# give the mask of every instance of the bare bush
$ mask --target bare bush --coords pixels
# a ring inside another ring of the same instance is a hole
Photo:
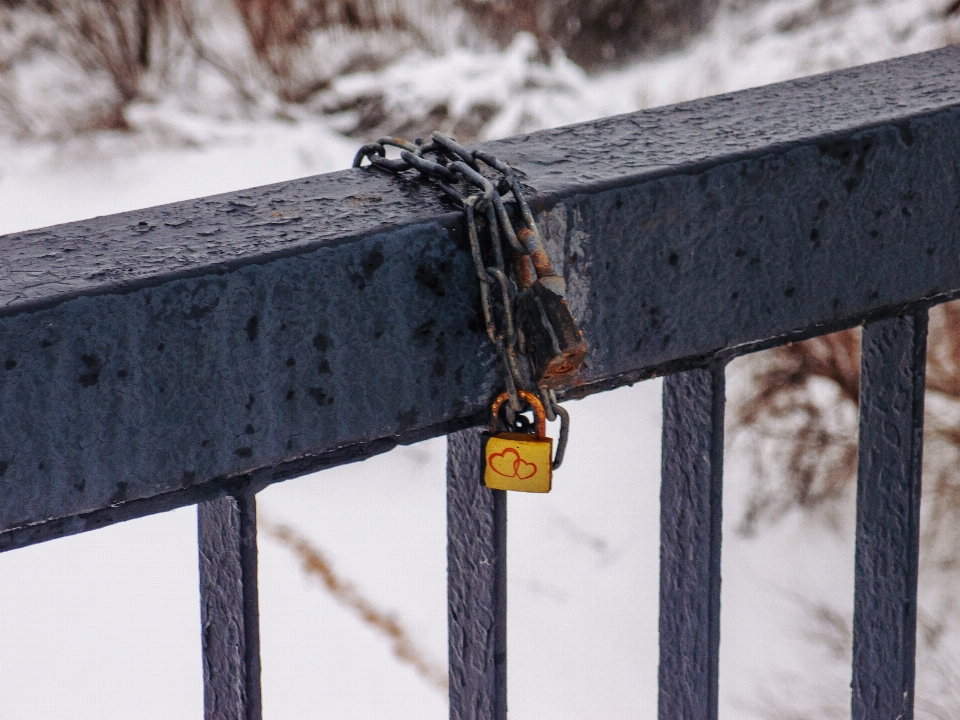
[[[61,32],[61,37],[72,57],[87,71],[104,73],[111,79],[116,95],[115,102],[103,115],[98,124],[102,127],[124,129],[128,127],[124,112],[125,106],[140,95],[140,80],[150,67],[155,55],[155,44],[165,42],[169,37],[173,18],[183,16],[177,0],[25,0],[55,21]]]
[[[4,0],[0,10],[0,121],[14,125],[15,133],[27,136],[46,136],[92,129],[128,129],[125,110],[128,104],[141,96],[143,77],[170,55],[170,38],[175,29],[186,27],[180,0]]]
[[[805,651],[809,653],[808,666],[816,664],[818,672],[789,673],[772,680],[758,690],[757,699],[743,703],[757,716],[766,720],[844,720],[850,718],[850,671],[852,660],[853,628],[851,608],[839,609],[823,602],[816,602],[800,595],[794,595],[790,599],[802,623]],[[943,720],[960,717],[960,665],[950,642],[945,642],[943,622],[920,609],[917,620],[917,683],[915,695],[915,717],[919,720]]]
[[[753,533],[762,520],[777,520],[790,509],[817,510],[841,498],[847,490],[856,470],[857,451],[855,418],[859,394],[860,333],[851,330],[781,347],[752,358],[752,381],[749,391],[736,404],[734,434],[748,432],[769,441],[751,445],[758,483],[751,494],[741,525],[743,532]]]
[[[319,33],[328,33],[326,46],[349,45],[351,39],[366,34],[367,39],[343,61],[345,65],[377,67],[389,57],[373,49],[375,44],[369,41],[369,34],[398,34],[410,36],[422,42],[426,39],[411,18],[411,11],[418,9],[415,2],[372,0],[234,0],[248,31],[253,50],[275,77],[279,95],[286,101],[302,102],[329,83],[329,77],[314,68],[317,48],[310,47]],[[343,72],[348,67],[330,67],[328,72]]]
[[[676,47],[688,38],[705,28],[719,8],[720,0],[540,0],[518,3],[507,0],[458,0],[461,7],[502,44],[506,44],[519,30],[529,32],[537,38],[544,50],[558,45],[572,60],[589,69],[623,62],[637,56]]]
[[[828,517],[855,488],[857,455],[857,411],[860,375],[859,330],[849,330],[768,351],[750,359],[751,384],[734,408],[733,437],[745,434],[758,442],[750,442],[757,478],[741,526],[745,532],[754,532],[762,522],[775,521],[791,510],[804,510]],[[925,562],[940,574],[960,572],[960,303],[947,303],[931,309],[927,359],[924,442],[924,494],[923,543]]]
[[[102,129],[127,130],[129,106],[134,102],[169,98],[187,112],[216,110],[219,115],[269,113],[276,108],[268,75],[247,44],[246,32],[233,0],[0,0],[0,131],[24,138],[67,138],[86,131]],[[174,132],[168,139],[186,139]],[[3,3],[20,2],[15,9]]]

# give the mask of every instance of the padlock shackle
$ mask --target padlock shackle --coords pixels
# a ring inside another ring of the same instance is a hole
[[[536,422],[536,429],[538,438],[542,439],[546,438],[546,415],[545,410],[541,401],[535,394],[525,390],[518,389],[517,393],[533,410]],[[496,433],[498,430],[498,423],[499,413],[502,406],[509,398],[509,394],[506,391],[495,399],[491,407],[492,419],[491,428],[491,432]]]

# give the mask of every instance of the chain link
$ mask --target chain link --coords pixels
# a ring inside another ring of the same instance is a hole
[[[534,391],[541,397],[548,421],[561,417],[561,430],[553,465],[556,470],[562,461],[569,429],[569,414],[559,406],[554,390],[536,386],[532,379],[529,360],[519,346],[521,339],[514,313],[517,292],[506,264],[503,244],[504,240],[516,258],[527,256],[539,272],[544,267],[553,275],[531,210],[523,195],[513,169],[499,159],[481,150],[468,150],[453,139],[434,131],[429,142],[417,140],[414,144],[399,138],[385,137],[359,148],[352,167],[361,167],[365,159],[378,168],[394,173],[415,170],[436,183],[444,193],[463,208],[472,258],[479,283],[481,302],[487,334],[501,359],[504,384],[509,398],[507,421],[515,426],[522,408],[517,389]],[[516,233],[503,199],[508,194],[513,195],[523,227]],[[478,217],[485,221],[493,264],[485,265],[479,230]],[[387,146],[399,149],[399,159],[387,158]],[[482,171],[482,166],[498,176],[492,181]],[[499,308],[502,320],[498,323],[495,308]],[[497,294],[500,302],[493,301]]]

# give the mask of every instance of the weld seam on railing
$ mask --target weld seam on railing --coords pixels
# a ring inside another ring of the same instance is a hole
[[[668,376],[664,379],[661,501],[659,720],[716,720],[718,708],[718,671],[720,611],[720,570],[725,382],[723,365],[717,364],[709,368],[691,370]]]
[[[914,695],[920,507],[927,323],[926,310],[864,325],[862,337],[853,649],[852,720],[912,720]]]

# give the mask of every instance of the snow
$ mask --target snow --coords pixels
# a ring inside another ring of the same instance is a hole
[[[579,718],[601,712],[605,718],[655,714],[657,621],[656,609],[658,547],[659,381],[572,405],[575,429],[564,467],[558,473],[554,492],[544,498],[514,494],[509,497],[509,672],[511,717]],[[353,466],[272,487],[260,495],[260,511],[302,527],[335,561],[336,567],[384,607],[396,609],[428,657],[442,666],[446,653],[444,440],[437,439]],[[393,663],[387,645],[344,614],[296,570],[284,549],[264,543],[262,601],[265,706],[277,717],[313,717],[320,708],[337,718],[444,717],[445,699],[408,669]],[[609,420],[624,402],[634,409],[612,433]],[[304,659],[292,668],[291,656]]]
[[[473,108],[487,106],[497,110],[480,132],[481,138],[493,139],[767,84],[935,48],[960,40],[960,19],[943,20],[943,0],[894,0],[850,3],[849,11],[825,16],[817,7],[843,4],[813,0],[774,0],[742,9],[724,6],[710,29],[679,52],[591,76],[557,52],[546,65],[536,61],[536,43],[531,36],[520,33],[504,52],[456,48],[441,56],[415,52],[380,71],[338,77],[324,99],[327,104],[343,104],[348,99],[380,94],[395,126],[414,122],[427,110],[443,105],[452,116],[446,129],[453,130],[456,119],[468,116]],[[344,126],[349,128],[351,117],[344,117]]]
[[[0,137],[0,234],[230,191],[349,167],[358,143],[331,130],[320,118],[305,118],[297,122],[285,120],[221,120],[166,107],[140,107],[134,107],[131,120],[144,130],[142,135],[108,132],[80,136],[63,142],[26,144]]]
[[[447,105],[451,124],[485,106],[494,110],[476,134],[495,137],[665,104],[937,47],[957,39],[958,20],[943,20],[944,1],[925,0],[832,3],[841,9],[822,17],[817,0],[773,0],[722,11],[711,28],[682,51],[590,77],[559,54],[543,64],[536,59],[531,38],[521,35],[505,50],[454,47],[441,56],[411,49],[381,71],[340,76],[312,107],[285,106],[274,99],[246,115],[224,101],[211,110],[176,87],[130,108],[131,133],[96,131],[49,141],[0,135],[0,234],[346,168],[359,141],[339,134],[357,120],[350,109],[328,117],[309,110],[377,93],[394,121],[416,123],[426,107]],[[549,496],[509,496],[509,695],[511,719],[656,716],[659,495],[660,380],[570,403],[573,427],[568,457]],[[202,714],[195,510],[188,508],[0,555],[0,718],[199,718]],[[748,454],[734,443],[726,459],[720,703],[722,718],[848,717],[849,655],[843,633],[853,607],[853,503],[844,504],[839,531],[830,531],[798,513],[748,539],[736,530],[752,477]],[[436,439],[365,461],[273,486],[258,496],[263,518],[294,525],[324,551],[337,571],[380,608],[395,613],[429,662],[443,667],[446,655],[444,440]],[[445,696],[393,656],[388,642],[332,599],[315,580],[305,576],[288,550],[262,533],[260,585],[264,704],[266,718],[444,718]],[[931,706],[951,693],[952,675],[931,675],[917,686],[922,706]],[[731,398],[743,376],[735,362],[730,377]]]

